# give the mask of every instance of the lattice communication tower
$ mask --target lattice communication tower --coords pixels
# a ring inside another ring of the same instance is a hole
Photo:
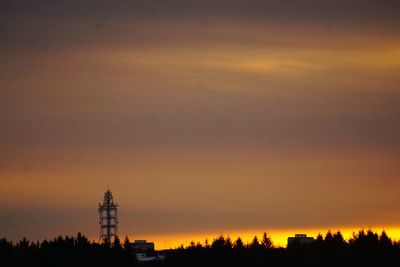
[[[108,188],[104,195],[104,199],[102,204],[99,203],[98,211],[99,213],[100,235],[100,239],[104,242],[110,243],[114,240],[117,235],[117,224],[118,226],[117,210],[118,204],[114,203],[113,197],[111,192]]]

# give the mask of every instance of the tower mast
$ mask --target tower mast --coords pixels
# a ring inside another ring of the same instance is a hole
[[[111,192],[108,188],[104,195],[103,203],[101,204],[99,203],[98,211],[99,213],[100,235],[100,240],[106,243],[110,243],[114,240],[117,235],[117,224],[118,226],[117,210],[118,204],[114,203],[113,197]]]

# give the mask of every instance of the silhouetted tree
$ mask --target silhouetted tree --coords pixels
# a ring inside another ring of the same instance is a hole
[[[228,248],[232,248],[233,247],[233,243],[230,237],[228,236],[225,240],[225,247]]]
[[[241,238],[239,236],[234,243],[234,246],[233,247],[237,249],[243,249],[245,247],[243,242]]]
[[[211,248],[214,249],[221,249],[225,248],[225,239],[223,235],[220,235],[220,236],[214,239],[211,245]]]
[[[252,241],[249,246],[249,248],[256,249],[260,248],[261,246],[258,240],[257,236],[254,236],[253,240]]]
[[[114,239],[113,246],[114,249],[119,251],[122,250],[122,246],[119,238],[118,237],[117,235]]]
[[[15,257],[14,252],[15,252],[13,244],[11,242],[4,238],[3,238],[1,239],[0,240],[0,261],[2,265],[7,266],[7,265],[11,266],[13,262],[13,258]]]
[[[210,248],[210,245],[208,240],[206,237],[205,242],[204,248],[205,247],[206,248]]]
[[[124,249],[127,254],[129,254],[133,253],[133,247],[128,237],[129,236],[125,236],[124,242],[123,245]]]
[[[272,248],[273,244],[271,239],[264,231],[263,236],[261,243],[261,244],[263,248],[268,249]]]
[[[382,232],[379,238],[380,245],[382,249],[388,249],[392,248],[393,244],[392,240],[388,237],[385,231],[382,231]]]

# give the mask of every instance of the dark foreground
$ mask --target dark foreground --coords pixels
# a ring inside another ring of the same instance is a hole
[[[400,244],[391,240],[384,232],[380,235],[369,231],[361,231],[348,241],[344,240],[340,232],[332,234],[328,232],[325,237],[319,236],[314,243],[305,245],[295,243],[287,248],[275,248],[266,234],[260,241],[256,238],[249,244],[244,244],[240,238],[234,241],[229,238],[218,237],[209,244],[202,245],[193,243],[189,246],[171,250],[158,252],[159,255],[165,255],[165,259],[146,263],[137,262],[135,253],[128,239],[121,243],[118,239],[112,244],[101,244],[90,242],[87,238],[80,234],[75,237],[60,237],[50,241],[36,242],[30,242],[24,239],[15,244],[0,238],[0,266],[110,266],[169,266],[173,267],[194,266],[204,267],[211,266],[326,266],[400,266]]]

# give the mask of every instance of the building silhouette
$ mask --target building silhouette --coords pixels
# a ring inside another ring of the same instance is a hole
[[[288,246],[295,244],[309,244],[315,241],[316,240],[312,237],[307,237],[307,235],[305,234],[295,234],[295,237],[289,237],[288,240]]]
[[[133,244],[133,246],[136,252],[140,252],[144,253],[153,251],[155,250],[155,246],[153,242],[148,242],[145,240],[135,240]]]

